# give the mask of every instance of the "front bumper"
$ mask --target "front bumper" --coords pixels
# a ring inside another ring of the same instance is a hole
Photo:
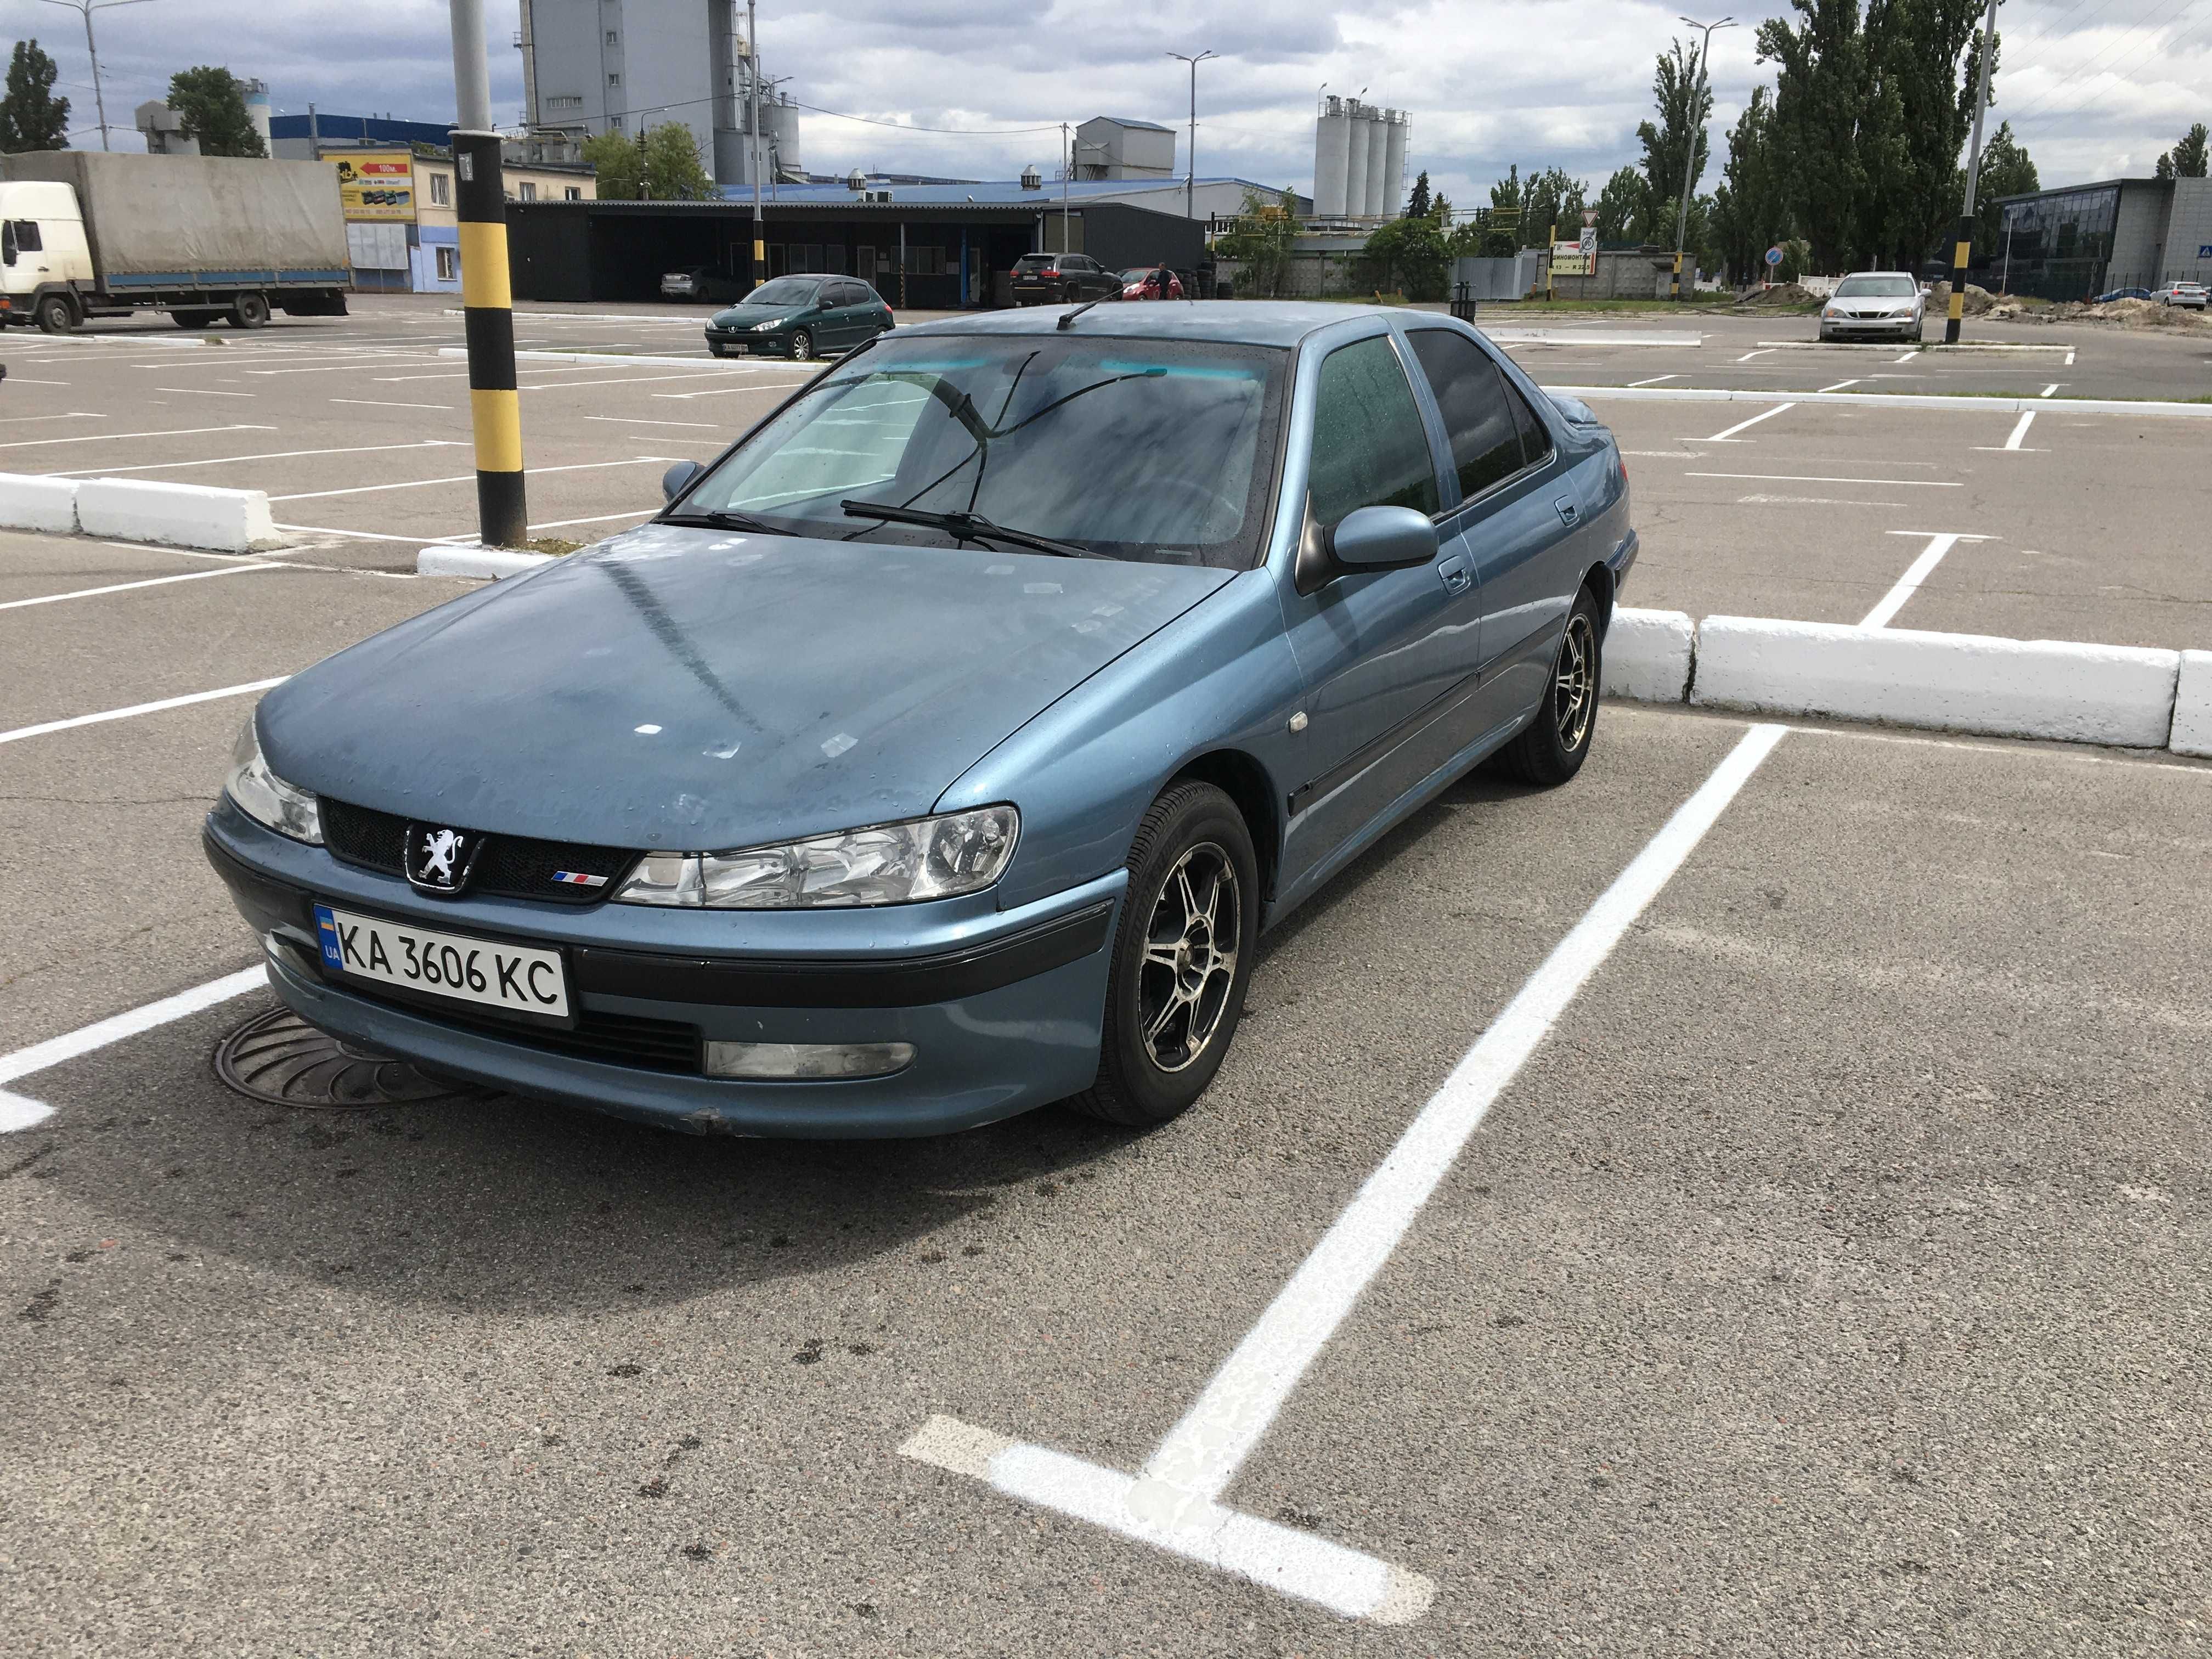
[[[1009,1116],[1081,1091],[1096,1079],[1113,916],[1126,878],[1121,871],[1012,913],[989,910],[990,896],[887,910],[795,913],[673,911],[609,903],[574,908],[492,898],[425,899],[397,878],[353,866],[254,824],[225,799],[205,822],[204,846],[247,922],[262,939],[271,988],[303,1019],[345,1039],[490,1086],[695,1133],[828,1138],[909,1136],[953,1131]],[[577,1018],[563,1031],[533,1028],[487,1011],[424,999],[325,971],[315,939],[312,905],[322,900],[403,921],[562,950]],[[707,1077],[697,1057],[706,1041],[795,1043],[909,1042],[915,1060],[897,1075],[872,1079],[767,1083]]]
[[[726,351],[741,355],[790,356],[793,355],[793,347],[789,330],[764,334],[750,330],[720,330],[709,326],[705,331],[705,337],[710,349],[719,347]]]
[[[1820,319],[1820,331],[1823,338],[1849,335],[1873,337],[1917,337],[1923,331],[1923,319],[1907,313],[1898,317]]]

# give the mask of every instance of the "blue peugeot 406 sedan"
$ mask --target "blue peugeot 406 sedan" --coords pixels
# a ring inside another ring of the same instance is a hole
[[[262,943],[276,994],[317,1027],[447,1074],[693,1131],[815,1136],[910,1135],[976,1125],[1055,1100],[1133,1126],[1166,1120],[1204,1092],[1234,1039],[1258,939],[1387,830],[1490,754],[1540,785],[1571,779],[1591,744],[1607,617],[1637,549],[1617,447],[1583,405],[1547,397],[1468,326],[1423,313],[1246,303],[1019,312],[900,329],[822,374],[710,466],[678,465],[661,515],[592,550],[455,600],[353,647],[273,690],[245,726],[206,848]]]

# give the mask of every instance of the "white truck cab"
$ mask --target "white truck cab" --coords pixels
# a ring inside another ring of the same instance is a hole
[[[73,187],[66,184],[49,181],[0,180],[0,296],[7,299],[9,312],[27,319],[36,319],[40,292],[63,284],[91,283],[94,275],[82,214]],[[55,302],[67,307],[66,299]]]

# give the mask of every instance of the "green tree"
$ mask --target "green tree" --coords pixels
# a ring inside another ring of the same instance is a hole
[[[1234,228],[1215,240],[1216,257],[1235,261],[1239,265],[1238,289],[1249,296],[1275,297],[1280,294],[1291,267],[1299,223],[1297,197],[1286,189],[1278,199],[1260,190],[1247,187]]]
[[[1643,174],[1633,167],[1625,166],[1612,175],[1600,193],[1596,204],[1598,217],[1596,227],[1601,242],[1621,242],[1639,237],[1647,187]]]
[[[1678,40],[1657,59],[1652,92],[1660,122],[1644,121],[1638,125],[1638,136],[1644,148],[1643,170],[1648,204],[1680,198],[1686,167],[1689,167],[1692,193],[1707,162],[1709,145],[1705,131],[1712,111],[1712,95],[1698,50]],[[1670,222],[1666,240],[1671,244],[1673,229]]]
[[[0,153],[12,154],[66,149],[70,100],[52,96],[58,67],[34,39],[15,42],[6,75],[4,97],[0,97]]]
[[[1715,269],[1724,269],[1733,281],[1741,283],[1757,281],[1763,273],[1765,251],[1784,238],[1790,226],[1783,184],[1783,163],[1773,145],[1774,108],[1767,88],[1757,87],[1729,135],[1728,157],[1714,193],[1711,232]]]
[[[1554,227],[1565,236],[1579,231],[1587,186],[1556,167],[1530,175],[1522,184],[1521,222],[1525,246],[1542,246]]]
[[[602,200],[636,200],[641,198],[644,173],[642,149],[638,143],[621,133],[611,131],[591,137],[581,147],[581,159],[594,167],[597,197]]]
[[[1908,270],[1954,240],[1963,192],[1962,153],[1972,123],[1973,98],[1979,72],[1981,0],[1870,0],[1865,26],[1871,82],[1871,124],[1863,119],[1859,141],[1870,165],[1863,258]],[[1993,76],[2001,53],[2001,40],[1990,63]]]
[[[2193,124],[2172,151],[2167,153],[2174,176],[2183,178],[2203,178],[2208,176],[2208,131],[2205,123]],[[12,70],[9,83],[13,86]]]
[[[1367,281],[1376,288],[1397,289],[1411,300],[1433,300],[1444,298],[1451,253],[1445,235],[1433,217],[1425,216],[1397,218],[1382,226],[1370,236],[1363,251],[1368,270]]]
[[[2172,155],[2171,151],[2160,153],[2155,161],[2154,170],[2154,178],[2160,180],[2170,180],[2174,177]]]
[[[247,113],[243,86],[226,67],[202,65],[173,74],[166,101],[177,114],[183,131],[196,141],[202,155],[266,158],[267,148]]]
[[[1825,272],[1848,269],[1862,246],[1868,175],[1861,151],[1861,118],[1866,112],[1869,75],[1858,0],[1790,0],[1797,21],[1777,16],[1760,22],[1756,36],[1759,58],[1778,65],[1772,136],[1777,154],[1787,158],[1783,184],[1792,223],[1804,229],[1814,264]]]
[[[1404,216],[1410,217],[1429,216],[1431,210],[1431,192],[1428,173],[1424,169],[1417,177],[1404,210]]]
[[[696,141],[691,129],[681,122],[667,122],[641,133],[645,188],[653,200],[699,200],[716,198],[720,192],[701,159]]]
[[[2030,193],[2041,188],[2037,170],[2025,147],[2017,142],[2007,120],[1984,144],[1976,196],[1977,208],[1975,248],[1978,259],[1995,259],[2000,256],[2003,238],[2002,216],[1998,204],[2004,197]]]

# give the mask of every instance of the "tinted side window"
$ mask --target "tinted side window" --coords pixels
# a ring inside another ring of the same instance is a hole
[[[1493,362],[1471,340],[1451,331],[1432,328],[1414,331],[1409,335],[1416,358],[1437,398],[1451,442],[1452,459],[1463,497],[1472,500],[1523,465],[1522,443],[1503,380]]]
[[[1371,505],[1397,505],[1434,514],[1440,503],[1428,437],[1409,384],[1389,340],[1374,337],[1332,351],[1321,365],[1310,475],[1310,499],[1314,517],[1323,527],[1333,526],[1353,510]]]
[[[1519,430],[1526,465],[1533,465],[1548,458],[1552,453],[1553,446],[1548,430],[1533,410],[1523,396],[1509,381],[1504,386],[1506,396],[1513,409]]]
[[[15,228],[18,249],[21,252],[38,252],[43,249],[41,229],[38,222],[34,220],[16,221]]]

